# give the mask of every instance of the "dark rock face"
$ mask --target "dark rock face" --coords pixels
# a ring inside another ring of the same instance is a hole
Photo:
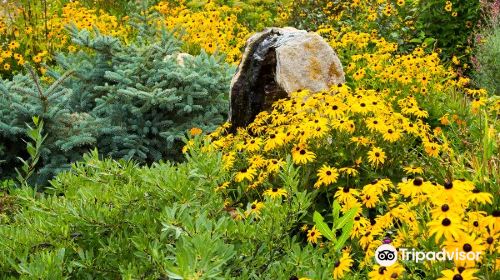
[[[271,108],[272,103],[279,99],[286,98],[291,93],[300,89],[306,89],[315,92],[323,90],[334,84],[343,83],[345,79],[341,64],[333,50],[319,35],[291,28],[268,28],[262,32],[255,34],[247,41],[246,48],[236,74],[233,78],[231,87],[229,120],[232,125],[231,129],[234,133],[238,127],[244,127],[251,123],[260,112]]]

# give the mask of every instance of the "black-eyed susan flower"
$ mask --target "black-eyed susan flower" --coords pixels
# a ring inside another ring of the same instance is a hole
[[[279,171],[279,170],[283,164],[283,160],[281,159],[270,159],[266,162],[268,163],[267,167],[267,171],[271,173],[275,173]]]
[[[383,139],[387,141],[392,143],[398,141],[401,137],[401,132],[397,129],[391,126],[390,126],[384,131],[383,135]]]
[[[316,157],[314,153],[313,152],[306,149],[305,145],[296,145],[292,150],[292,158],[295,164],[305,164],[309,162],[312,162]]]
[[[334,279],[340,279],[344,277],[345,275],[350,269],[353,263],[353,261],[348,252],[343,252],[342,255],[339,260],[337,260],[334,264],[332,275]]]
[[[334,197],[340,201],[341,202],[345,202],[350,199],[356,199],[357,196],[359,196],[359,191],[356,189],[351,187],[345,186],[342,188],[340,188],[335,192]]]
[[[428,223],[427,224],[429,228],[429,235],[431,236],[435,234],[435,241],[439,241],[443,235],[446,240],[450,240],[454,238],[458,238],[464,228],[464,227],[459,218],[450,215],[441,219],[433,220]]]
[[[312,226],[314,227],[309,230],[308,229],[307,237],[307,241],[315,245],[322,236],[322,234],[317,230],[315,226]]]
[[[356,169],[352,167],[344,167],[339,169],[338,168],[339,173],[354,177],[356,177],[359,173],[360,172]]]
[[[286,190],[282,188],[278,188],[274,187],[275,188],[270,188],[265,191],[264,191],[263,195],[266,196],[267,196],[273,199],[276,198],[286,197],[287,196],[287,192]]]
[[[492,199],[493,197],[491,193],[485,192],[481,192],[481,191],[477,189],[473,189],[471,193],[469,193],[468,198],[470,202],[476,202],[480,204],[492,204]]]
[[[383,164],[384,163],[386,158],[385,153],[382,149],[377,147],[373,147],[368,153],[368,160],[372,165],[373,166],[377,167],[379,164]]]
[[[334,183],[338,181],[337,180],[339,175],[337,168],[331,167],[327,165],[323,165],[318,171],[317,173],[318,179],[316,183],[313,185],[317,188],[318,188],[323,185],[329,185]]]
[[[252,181],[254,177],[257,173],[257,170],[253,168],[242,168],[235,176],[235,182],[241,182],[245,180]]]
[[[415,197],[422,194],[427,194],[432,193],[435,191],[437,191],[437,187],[433,185],[429,181],[425,181],[422,177],[416,177],[416,178],[405,181],[407,182],[402,182],[398,184],[398,188],[400,189],[400,192],[403,196],[408,197]]]
[[[486,248],[484,245],[483,241],[474,234],[471,235],[466,233],[462,232],[457,239],[450,240],[444,241],[445,250],[449,252],[454,252],[454,251],[467,253],[472,252],[479,259],[467,258],[463,259],[465,260],[457,259],[454,260],[457,266],[470,267],[474,267],[475,263],[480,261],[481,256],[484,252]]]
[[[444,270],[440,273],[444,276],[443,277],[437,279],[440,280],[477,280],[478,278],[474,276],[479,270],[477,269],[472,268],[466,269],[463,267],[459,267],[452,270],[451,269],[445,270]]]
[[[264,151],[269,151],[281,146],[284,144],[284,140],[285,136],[284,133],[278,132],[271,132],[268,136],[268,138],[265,143],[264,147]]]
[[[422,174],[423,172],[423,168],[421,167],[409,166],[407,166],[402,169],[404,170],[406,174]]]
[[[400,264],[396,263],[388,267],[378,265],[374,265],[371,272],[368,273],[369,278],[372,280],[382,280],[393,279],[397,279],[401,278],[403,273],[405,270]]]
[[[436,220],[444,219],[445,218],[451,216],[453,216],[458,219],[463,211],[463,209],[461,205],[457,204],[452,204],[444,203],[442,204],[437,206],[431,210],[431,217]]]
[[[248,140],[245,147],[247,151],[252,152],[259,151],[261,148],[263,142],[262,139],[257,137],[258,138],[253,138]]]
[[[439,144],[428,141],[424,141],[424,149],[427,154],[432,157],[438,157],[439,155],[440,150],[440,146]]]
[[[259,216],[261,212],[261,209],[265,207],[264,203],[257,200],[256,200],[250,204],[249,205],[247,211],[245,212],[246,216],[252,215]]]

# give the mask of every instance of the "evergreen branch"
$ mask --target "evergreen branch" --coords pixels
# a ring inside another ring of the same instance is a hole
[[[75,72],[73,69],[67,71],[56,81],[48,88],[45,94],[46,96],[50,96],[57,87],[73,74]]]

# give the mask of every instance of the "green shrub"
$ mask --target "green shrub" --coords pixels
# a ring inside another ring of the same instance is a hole
[[[426,38],[432,38],[436,40],[436,46],[442,50],[441,57],[447,60],[455,56],[460,59],[454,63],[470,63],[470,40],[474,30],[473,28],[480,19],[480,1],[458,0],[449,1],[435,0],[423,0],[418,2],[417,6],[419,13],[417,17],[416,27],[418,32],[424,34]]]
[[[475,80],[478,86],[487,89],[490,94],[496,95],[500,95],[500,25],[498,25],[493,30],[482,39],[483,43],[478,46],[475,56],[476,60],[476,67],[474,75]]]
[[[208,131],[225,120],[228,106],[227,93],[233,68],[214,57],[203,53],[194,57],[188,57],[179,62],[178,51],[180,43],[165,32],[159,41],[148,36],[137,39],[137,43],[125,46],[118,39],[71,28],[73,40],[85,50],[77,53],[57,56],[58,68],[70,71],[65,75],[58,70],[49,72],[50,76],[57,81],[50,86],[40,82],[34,73],[30,76],[18,75],[11,81],[0,81],[0,141],[4,147],[4,153],[8,152],[3,172],[9,176],[19,164],[17,156],[26,157],[24,144],[21,140],[25,137],[26,125],[35,114],[45,122],[45,130],[48,136],[41,153],[41,168],[34,177],[34,183],[42,183],[58,172],[69,167],[70,163],[81,158],[81,154],[96,146],[104,155],[135,160],[142,163],[149,163],[163,159],[180,159],[182,139],[190,128],[197,127]]]
[[[252,202],[247,206],[248,212],[231,213],[231,206],[224,203],[224,194],[212,191],[229,178],[228,174],[222,170],[221,154],[208,154],[197,151],[189,157],[187,162],[176,165],[161,163],[142,168],[131,162],[107,160],[100,160],[96,152],[85,156],[84,162],[74,164],[71,172],[59,174],[52,182],[52,186],[43,195],[30,188],[10,189],[3,194],[2,200],[10,199],[11,211],[4,215],[0,228],[0,275],[6,278],[31,279],[62,279],[66,278],[83,279],[164,279],[168,277],[175,279],[278,279],[309,275],[318,279],[330,276],[334,261],[327,248],[313,247],[302,242],[304,235],[299,229],[301,221],[308,212],[314,192],[298,191],[299,173],[290,163],[281,173],[283,186],[290,190],[291,195],[283,199],[266,198],[261,213],[251,211]],[[243,220],[233,219],[238,215],[244,215]]]

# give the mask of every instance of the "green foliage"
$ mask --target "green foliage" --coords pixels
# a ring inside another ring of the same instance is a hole
[[[60,168],[64,167],[65,159],[59,154],[60,148],[57,142],[61,137],[68,137],[80,134],[76,131],[71,129],[71,117],[65,98],[71,92],[66,88],[62,88],[61,84],[72,72],[67,72],[49,86],[42,84],[36,74],[31,68],[27,68],[29,75],[17,75],[11,81],[5,80],[0,80],[0,141],[5,148],[2,176],[14,176],[15,170],[22,162],[17,158],[27,158],[32,155],[26,152],[26,147],[22,141],[30,129],[26,124],[32,121],[33,116],[38,116],[44,124],[44,130],[49,133],[44,145],[39,148],[40,164],[43,165],[32,178],[45,180]],[[40,183],[36,179],[33,183]]]
[[[43,121],[40,121],[38,115],[33,117],[34,128],[28,125],[28,129],[27,134],[31,142],[26,142],[26,149],[30,157],[27,161],[21,158],[17,158],[23,163],[21,170],[16,169],[17,174],[18,174],[17,178],[20,184],[27,186],[28,184],[28,179],[32,176],[35,171],[36,166],[40,158],[40,153],[43,143],[47,137],[42,134],[43,128]]]
[[[432,38],[436,40],[436,47],[441,48],[442,52],[442,58],[449,59],[454,55],[461,59],[462,62],[469,62],[470,54],[470,40],[474,27],[480,19],[480,1],[476,0],[472,1],[464,0],[445,1],[439,0],[423,0],[418,2],[417,7],[419,12],[416,22],[416,26],[418,33],[425,34],[425,38]]]
[[[103,154],[119,158],[134,159],[142,163],[149,163],[165,158],[180,159],[182,139],[190,128],[197,127],[209,132],[225,120],[228,105],[227,96],[229,81],[234,69],[216,58],[203,53],[194,57],[180,57],[178,51],[180,43],[165,32],[158,41],[150,36],[137,38],[137,43],[125,46],[117,38],[101,35],[96,29],[95,34],[70,28],[74,42],[86,50],[75,54],[57,56],[58,67],[49,73],[56,82],[46,87],[33,72],[30,77],[20,75],[9,81],[0,81],[0,140],[9,152],[5,162],[7,176],[17,165],[15,156],[22,156],[24,148],[19,143],[26,130],[25,125],[35,114],[46,123],[45,129],[49,136],[41,154],[41,166],[36,183],[42,183],[74,161],[80,159],[83,153],[93,147],[98,147]],[[69,71],[62,75],[58,69],[65,69]]]
[[[244,220],[234,219],[225,204],[222,193],[212,191],[230,176],[221,168],[222,160],[220,154],[204,154],[195,149],[186,162],[181,164],[159,163],[149,167],[138,167],[136,163],[122,160],[100,159],[96,151],[84,156],[84,162],[74,163],[71,171],[59,175],[51,182],[52,186],[43,193],[39,193],[28,187],[9,189],[3,199],[13,198],[10,208],[18,210],[7,212],[0,227],[0,274],[7,278],[30,279],[64,279],[68,278],[85,279],[156,279],[168,277],[172,279],[278,279],[295,275],[319,278],[330,276],[333,262],[326,248],[315,248],[298,241],[300,223],[306,216],[311,205],[312,193],[292,191],[299,183],[298,172],[290,162],[281,173],[282,183],[292,194],[284,199],[266,199],[262,214],[250,213],[238,213],[245,216]]]
[[[331,229],[324,221],[323,216],[319,212],[315,211],[313,215],[313,219],[317,228],[320,232],[324,236],[329,240],[333,242],[334,247],[334,251],[339,252],[343,247],[345,243],[351,234],[352,229],[354,224],[354,218],[358,210],[358,207],[350,208],[341,218],[339,215],[341,207],[339,203],[335,199],[332,209],[332,214],[333,224]],[[337,238],[335,233],[341,229],[341,235]]]
[[[500,95],[500,24],[496,24],[498,25],[490,31],[488,35],[487,33],[482,40],[482,42],[478,47],[475,54],[476,61],[474,77],[479,87],[487,89],[490,95]]]

